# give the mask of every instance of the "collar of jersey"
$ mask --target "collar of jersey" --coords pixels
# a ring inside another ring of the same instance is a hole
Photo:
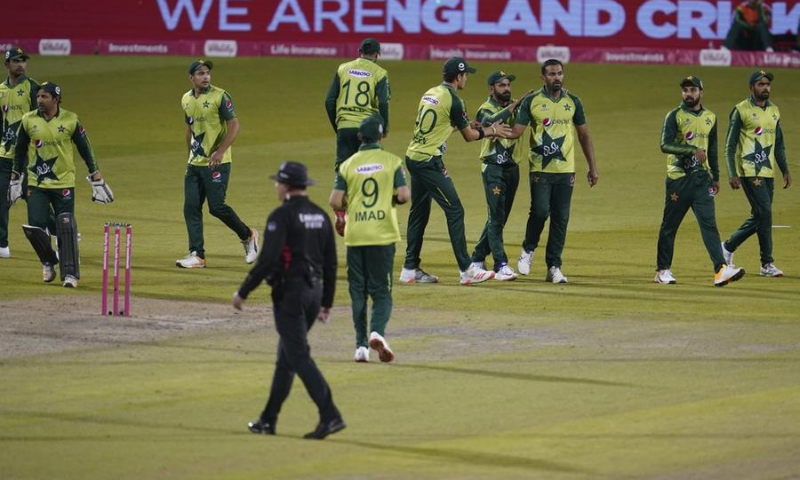
[[[359,148],[359,150],[369,150],[378,149],[383,150],[383,148],[381,144],[377,142],[369,144],[362,144]]]
[[[48,122],[60,116],[60,106],[57,106],[57,110],[55,115],[50,119],[48,120],[46,119],[44,120]],[[41,111],[37,108],[36,111],[36,115],[44,119],[44,117]]]
[[[750,104],[758,108],[762,108],[755,101],[752,95],[749,98]],[[768,99],[767,99],[763,108],[764,110],[768,107],[772,106],[772,102]]]
[[[555,98],[550,95],[547,90],[545,86],[542,86],[541,91],[542,95],[554,102],[556,103],[561,101],[564,97],[565,98],[566,94],[563,90],[562,88],[561,93],[561,94],[558,99]]]
[[[703,112],[704,108],[701,103],[701,109],[695,112],[684,103],[686,102],[681,102],[681,109],[686,112],[692,114],[696,116],[700,116]]]
[[[210,86],[203,90],[201,90],[200,95],[206,94],[210,92],[211,88],[211,86]],[[200,98],[195,96],[194,89],[192,89],[192,96],[196,98]]]
[[[5,81],[3,83],[10,88],[15,88],[25,81],[28,77],[26,75],[22,75],[17,83],[12,87],[10,83],[10,77],[7,77]]]

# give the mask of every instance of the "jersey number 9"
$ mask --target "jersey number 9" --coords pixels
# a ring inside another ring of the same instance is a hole
[[[378,182],[373,178],[368,178],[362,183],[361,192],[365,198],[362,204],[366,208],[370,208],[377,204],[378,199],[379,189]]]

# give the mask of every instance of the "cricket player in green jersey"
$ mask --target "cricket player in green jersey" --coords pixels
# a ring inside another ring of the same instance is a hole
[[[211,71],[213,63],[206,60],[198,60],[190,64],[188,71],[192,89],[183,95],[182,105],[187,126],[186,141],[188,152],[188,163],[184,181],[184,215],[189,238],[189,255],[176,261],[176,266],[183,268],[201,268],[206,267],[203,230],[203,204],[208,201],[209,213],[220,220],[238,236],[244,247],[246,264],[254,263],[258,255],[258,232],[244,223],[230,206],[225,203],[226,192],[231,172],[231,147],[240,129],[240,123],[236,115],[232,98],[224,89],[211,85]]]
[[[546,222],[550,216],[550,225],[545,258],[547,268],[546,281],[557,283],[568,283],[562,272],[562,254],[565,242],[572,194],[575,181],[575,164],[574,159],[575,131],[588,165],[587,180],[591,188],[598,182],[598,173],[591,139],[582,102],[579,97],[563,88],[564,76],[563,63],[551,58],[542,64],[541,71],[544,87],[522,101],[511,138],[519,138],[529,125],[531,129],[529,158],[530,172],[531,206],[521,253],[518,263],[519,274],[530,274],[534,251],[537,247]]]
[[[0,86],[0,115],[2,127],[0,134],[0,258],[9,258],[11,254],[8,239],[9,209],[11,205],[8,201],[8,188],[10,184],[18,132],[23,115],[37,108],[36,96],[39,86],[36,81],[26,76],[27,62],[30,57],[19,47],[14,46],[5,52],[5,65],[8,71],[8,77]]]
[[[384,134],[382,116],[376,115],[365,120],[359,127],[360,146],[358,152],[340,164],[329,203],[335,209],[342,209],[347,204],[348,221],[345,228],[344,236],[347,249],[347,271],[353,318],[356,335],[356,349],[354,357],[355,362],[369,362],[369,346],[377,351],[382,362],[392,362],[394,354],[385,339],[385,330],[392,311],[392,276],[395,245],[400,239],[400,234],[395,205],[407,203],[410,195],[401,158],[383,150],[380,141]],[[367,298],[372,297],[372,312],[368,330],[367,315]]]
[[[76,114],[60,107],[62,92],[60,86],[46,81],[40,87],[37,93],[37,110],[29,112],[22,117],[16,144],[14,168],[11,174],[10,189],[10,201],[15,203],[22,195],[21,174],[27,170],[27,185],[28,225],[22,226],[43,266],[43,279],[47,284],[55,279],[54,267],[59,261],[51,246],[48,226],[51,220],[51,207],[57,216],[64,214],[74,216],[75,169],[72,144],[74,143],[87,166],[89,174],[87,179],[93,186],[92,200],[101,203],[112,203],[114,197],[98,169],[97,162],[84,128]],[[58,245],[62,263],[62,278],[64,287],[77,288],[78,270],[65,271],[61,237]],[[71,250],[72,268],[78,264],[77,244],[69,245]],[[29,151],[32,147],[35,152],[34,159],[29,166]]]
[[[457,95],[457,91],[465,88],[469,73],[477,72],[463,58],[453,57],[445,62],[443,68],[443,83],[428,90],[419,103],[413,136],[406,153],[406,165],[411,178],[411,203],[407,231],[407,247],[404,265],[400,277],[401,283],[438,283],[438,277],[429,274],[420,268],[423,238],[430,214],[431,201],[435,200],[444,211],[447,222],[449,235],[460,272],[460,284],[467,285],[483,282],[492,278],[495,274],[473,264],[467,251],[464,227],[464,210],[453,183],[443,163],[447,140],[455,127],[467,143],[488,137],[506,137],[512,131],[504,122],[498,121],[488,127],[470,123],[463,100]]]
[[[730,186],[734,189],[743,189],[751,208],[751,216],[723,243],[723,252],[729,265],[733,265],[733,253],[753,234],[757,234],[760,250],[760,276],[781,277],[784,273],[775,266],[772,254],[772,205],[774,193],[774,179],[777,167],[782,172],[784,190],[791,185],[791,176],[788,168],[778,106],[769,100],[774,74],[762,70],[752,73],[749,79],[750,96],[735,106],[730,115],[729,126],[726,138],[725,154]]]
[[[699,224],[703,241],[711,259],[715,271],[714,286],[722,286],[740,279],[745,271],[725,264],[715,219],[714,197],[719,191],[719,167],[717,151],[717,128],[716,115],[702,106],[701,102],[704,92],[703,82],[697,76],[689,76],[681,79],[682,104],[668,113],[662,129],[661,150],[667,154],[667,175],[664,213],[658,239],[657,265],[655,283],[664,284],[673,284],[677,283],[671,271],[675,239],[679,226],[689,209],[693,210]]]
[[[388,73],[376,63],[380,54],[380,43],[373,38],[365,38],[359,46],[359,58],[339,65],[332,79],[325,102],[325,107],[332,127],[336,135],[336,150],[335,169],[344,161],[357,152],[361,143],[358,136],[359,126],[364,120],[379,113],[384,123],[384,137],[388,134],[389,120],[389,103],[391,96]],[[345,223],[345,209],[339,209],[335,211],[335,228],[339,235],[343,235]]]
[[[472,255],[472,262],[483,269],[486,256],[491,252],[494,262],[495,279],[501,281],[514,281],[518,276],[508,264],[508,259],[504,249],[503,230],[511,211],[519,182],[519,153],[516,149],[518,143],[518,139],[484,138],[481,145],[482,176],[488,208],[488,219]],[[501,121],[512,127],[515,123],[517,110],[524,96],[516,100],[512,99],[511,83],[516,77],[501,70],[489,74],[488,81],[489,97],[478,109],[476,120],[484,126],[489,126],[497,121]]]

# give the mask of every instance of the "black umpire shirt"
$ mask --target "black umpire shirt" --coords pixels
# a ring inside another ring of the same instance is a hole
[[[268,216],[262,249],[257,262],[243,282],[238,291],[240,297],[244,299],[264,280],[274,288],[281,283],[293,280],[305,279],[312,284],[322,277],[323,284],[322,307],[328,308],[332,306],[335,290],[337,261],[335,240],[331,223],[327,214],[305,196],[293,196]]]

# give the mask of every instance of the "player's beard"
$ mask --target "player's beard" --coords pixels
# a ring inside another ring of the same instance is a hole
[[[684,102],[688,107],[692,108],[696,106],[699,101],[699,98],[688,97],[684,97]]]
[[[553,93],[559,92],[562,88],[562,83],[560,82],[552,82],[554,83],[550,84],[548,89]]]
[[[759,100],[768,100],[770,96],[770,91],[768,90],[764,90],[757,95]]]
[[[513,94],[509,91],[506,92],[501,94],[502,93],[495,93],[494,96],[497,101],[504,104],[510,102],[512,95]]]

